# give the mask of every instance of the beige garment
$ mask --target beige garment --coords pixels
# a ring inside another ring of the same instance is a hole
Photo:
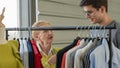
[[[5,37],[6,39],[5,32],[5,28],[4,27],[0,27],[0,44],[4,44],[8,42],[6,40]]]
[[[65,64],[65,68],[70,68],[70,65],[72,61],[70,59],[71,56],[70,56],[72,53],[74,51],[83,45],[84,45],[85,41],[83,38],[80,42],[80,45],[76,46],[73,48],[67,51],[66,56]]]
[[[7,43],[6,39],[5,30],[5,26],[2,22],[2,21],[4,17],[5,8],[3,8],[2,13],[0,16],[0,44],[4,44]]]

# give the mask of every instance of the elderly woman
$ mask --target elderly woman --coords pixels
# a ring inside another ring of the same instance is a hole
[[[59,49],[53,48],[52,45],[54,34],[53,36],[53,31],[51,30],[41,30],[37,31],[32,31],[32,35],[34,39],[36,42],[37,47],[39,51],[42,56],[41,62],[43,66],[43,68],[55,68],[56,60],[56,53],[57,53]],[[48,22],[46,21],[42,21],[42,20],[38,22],[35,22],[32,27],[48,27],[52,25]]]

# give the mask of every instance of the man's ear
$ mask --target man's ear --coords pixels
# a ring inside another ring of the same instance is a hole
[[[106,12],[106,8],[103,6],[101,6],[100,10],[102,13]]]

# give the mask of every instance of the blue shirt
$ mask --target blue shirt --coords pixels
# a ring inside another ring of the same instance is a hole
[[[90,57],[90,68],[108,68],[109,55],[109,51],[108,44],[106,39],[103,39],[102,42],[102,44],[96,48],[95,49],[95,50],[91,52]]]

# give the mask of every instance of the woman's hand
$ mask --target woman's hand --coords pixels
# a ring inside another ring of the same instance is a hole
[[[49,57],[48,63],[51,64],[56,64],[56,55],[53,55],[50,59]]]
[[[1,24],[4,17],[5,8],[3,8],[2,13],[0,16],[0,22]]]

